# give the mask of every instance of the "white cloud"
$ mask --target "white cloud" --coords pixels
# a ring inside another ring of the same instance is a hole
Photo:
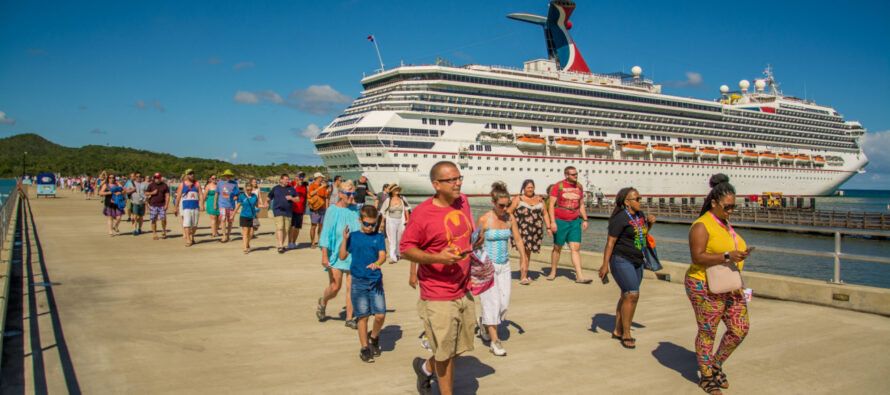
[[[269,101],[276,104],[284,104],[283,98],[277,93],[271,90],[265,90],[258,92],[258,95],[265,100]]]
[[[97,128],[94,129],[90,131],[91,134],[107,134],[107,132],[105,131],[103,131]]]
[[[294,128],[292,130],[296,134],[302,137],[309,138],[314,138],[320,133],[321,129],[320,127],[314,124],[308,124],[304,129]]]
[[[886,130],[881,132],[867,133],[861,138],[860,143],[869,161],[869,164],[866,169],[870,173],[890,173],[890,152],[887,151],[890,146],[890,130]]]
[[[166,111],[159,101],[155,100],[153,102],[153,108],[161,112],[165,112]]]
[[[248,62],[240,62],[233,65],[232,69],[237,71],[242,69],[255,67],[254,66],[254,62],[250,61],[246,61]]]
[[[141,100],[139,100],[135,103],[135,107],[136,107],[139,109],[144,109],[148,108],[148,104]]]
[[[233,99],[233,103],[257,104],[261,101],[256,94],[244,91],[237,91]]]
[[[253,141],[257,142],[261,142],[266,140],[264,136],[262,135],[257,135],[252,138]]]
[[[9,118],[7,118],[6,113],[2,111],[0,111],[0,124],[5,124],[14,125],[15,123],[15,119]]]
[[[218,64],[223,62],[223,60],[219,58],[215,57],[212,57],[208,59],[208,63],[211,64]]]
[[[231,159],[234,160],[236,160],[238,156],[238,153],[237,152],[233,152],[231,155]]]
[[[702,75],[699,73],[690,71],[685,73],[687,79],[684,81],[667,81],[663,83],[665,85],[678,88],[685,87],[699,87],[704,88]]]
[[[37,48],[30,48],[26,51],[31,54],[40,55],[49,56],[49,54],[46,50]]]
[[[80,110],[86,110],[89,108],[85,105],[79,105],[78,108]]]
[[[153,100],[151,104],[147,103],[147,102],[142,100],[138,100],[133,106],[141,110],[145,110],[151,107],[160,112],[164,112],[166,111],[159,101]]]

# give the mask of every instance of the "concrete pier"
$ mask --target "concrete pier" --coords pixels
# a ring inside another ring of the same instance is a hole
[[[23,262],[37,268],[42,257],[46,271],[37,270],[19,286],[26,305],[17,317],[23,333],[5,338],[3,393],[33,393],[42,379],[49,393],[72,392],[70,373],[83,393],[195,394],[244,393],[414,393],[415,379],[411,366],[413,357],[430,355],[418,345],[422,327],[415,310],[418,292],[408,286],[408,262],[383,266],[388,312],[381,342],[384,352],[373,365],[360,361],[358,335],[339,318],[345,291],[327,306],[330,319],[320,324],[314,317],[315,302],[328,282],[317,251],[308,249],[308,218],[300,238],[301,248],[281,255],[276,252],[271,219],[264,219],[251,254],[242,254],[240,234],[227,244],[209,238],[209,218],[202,216],[197,245],[186,248],[181,238],[180,218],[168,216],[169,238],[156,241],[148,234],[130,236],[131,224],[121,223],[122,236],[108,237],[98,201],[85,201],[81,195],[61,191],[58,198],[29,201],[36,227],[25,229],[32,255]],[[514,282],[507,326],[500,328],[507,357],[495,357],[477,337],[476,350],[457,359],[456,393],[611,393],[700,394],[694,351],[695,320],[682,284],[644,279],[633,332],[638,348],[629,351],[610,338],[619,291],[615,283],[577,285],[565,260],[555,282],[539,277],[529,287]],[[890,382],[890,317],[829,307],[755,297],[750,306],[751,333],[724,366],[731,385],[726,394],[845,393],[885,393]],[[586,255],[586,275],[593,277],[601,262]],[[30,299],[39,318],[32,326]],[[32,286],[50,277],[49,287]],[[10,341],[20,341],[24,347],[9,347]],[[48,301],[45,287],[52,290],[53,302]],[[549,259],[549,248],[537,258]],[[533,262],[535,273],[545,264]]]

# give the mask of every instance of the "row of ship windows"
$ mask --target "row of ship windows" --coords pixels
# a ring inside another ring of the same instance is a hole
[[[595,111],[571,108],[562,106],[553,106],[543,105],[537,106],[524,103],[504,102],[493,100],[481,100],[481,103],[473,103],[473,104],[487,107],[517,109],[528,111],[558,113],[604,117],[609,118],[684,125],[745,131],[773,132],[769,129],[747,128],[737,124],[765,124],[759,126],[771,126],[777,128],[791,129],[828,134],[828,136],[807,134],[796,132],[786,132],[786,134],[815,138],[821,138],[845,135],[846,131],[840,130],[818,130],[796,125],[780,124],[776,123],[771,125],[766,123],[746,120],[724,119],[730,125],[722,125],[708,121],[692,120],[675,116],[667,118],[661,116],[647,115],[649,111],[641,111],[619,105],[619,110],[641,113],[646,115],[622,113],[617,113],[609,111]],[[436,95],[421,94],[418,99],[436,102],[446,102],[454,104],[463,104],[459,100],[455,101],[453,97]],[[589,105],[579,104],[585,107],[595,107]]]
[[[721,107],[659,99],[612,93],[561,87],[557,86],[536,84],[450,74],[446,73],[424,73],[426,74],[397,75],[366,85],[364,90],[369,90],[381,86],[396,82],[407,80],[437,80],[441,79],[469,83],[481,84],[550,92],[633,102],[640,102],[649,104],[714,112],[721,112]],[[841,123],[838,119],[810,113],[804,108],[800,113],[792,115],[802,118],[821,119]],[[533,96],[523,93],[493,91],[492,94],[507,97],[517,97],[524,98]],[[762,114],[745,114],[767,119],[784,120],[779,117]],[[464,90],[482,93],[482,90],[474,88],[462,88]],[[793,120],[797,122],[811,123],[804,120]],[[461,90],[461,88],[454,88],[448,87],[452,90]],[[563,98],[557,98],[561,101],[569,101]],[[533,97],[545,98],[538,94]]]
[[[600,169],[598,170],[582,170],[586,174],[625,174],[648,175],[671,176],[693,176],[706,177],[712,174],[700,173],[666,172],[652,171],[616,170],[606,170]],[[564,169],[552,168],[531,168],[497,167],[485,166],[484,170],[488,171],[517,171],[521,172],[525,171],[534,172],[562,172]],[[751,178],[789,179],[804,180],[829,180],[832,178],[824,177],[808,177],[786,176],[769,176],[746,174],[737,174],[732,177]],[[466,166],[470,170],[482,170],[484,166]]]
[[[652,113],[687,117],[698,119],[695,114],[683,113],[673,110],[654,108],[639,109],[618,103],[600,102],[594,103],[566,98],[550,98],[520,93],[510,93],[482,91],[471,88],[456,87],[419,89],[418,86],[405,89],[425,90],[430,91],[488,97],[525,100],[563,105],[572,105],[592,108],[617,109],[645,114]],[[787,119],[776,117],[772,114],[752,111],[740,111],[726,110],[725,114],[741,117],[741,119],[728,118],[723,121],[734,123],[773,127],[834,134],[843,134],[848,127],[840,121],[834,124],[804,119],[791,118]],[[496,102],[499,107],[535,110],[539,106],[532,104],[517,102],[503,102],[491,99],[477,99],[457,97],[448,97],[447,102],[460,103],[464,101],[468,104],[479,105],[489,105]],[[829,130],[812,128],[806,125],[829,128]],[[753,118],[765,119],[761,121]]]
[[[494,111],[485,111],[478,109],[470,109],[417,104],[412,104],[410,110],[424,112],[438,112],[479,116],[513,118],[529,120],[544,120],[542,121],[601,125],[607,127],[641,128],[674,133],[699,134],[715,134],[730,137],[756,138],[769,141],[801,144],[810,146],[815,145],[844,148],[859,148],[851,139],[842,139],[848,142],[816,141],[770,135],[750,135],[738,136],[738,132],[706,131],[681,127],[641,124],[630,122],[594,121],[581,118],[558,117],[544,114],[520,114],[512,112]],[[752,130],[746,131],[756,133],[770,133],[770,131],[763,132]],[[388,110],[387,106],[382,106],[381,110]],[[843,141],[838,138],[831,138],[831,140]],[[823,136],[822,140],[829,140]]]
[[[437,119],[433,119],[421,118],[422,122],[422,124],[436,125],[438,120],[438,125],[443,126],[450,126],[453,122],[453,120]]]

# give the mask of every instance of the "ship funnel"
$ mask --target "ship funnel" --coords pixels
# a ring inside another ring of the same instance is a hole
[[[539,25],[543,27],[549,59],[556,61],[562,71],[572,71],[586,73],[591,73],[581,54],[577,49],[568,31],[573,26],[568,20],[577,5],[572,1],[559,0],[550,2],[547,17],[524,13],[515,13],[507,15],[508,18],[520,21]]]

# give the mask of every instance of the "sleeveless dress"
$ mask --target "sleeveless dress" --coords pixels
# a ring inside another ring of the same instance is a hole
[[[543,214],[544,204],[543,202],[533,205],[529,205],[520,198],[519,204],[515,210],[515,214],[521,237],[524,243],[524,248],[534,253],[539,253],[544,231],[544,219]]]
[[[483,248],[488,257],[494,265],[493,287],[479,294],[481,309],[481,315],[480,320],[483,325],[500,325],[505,318],[509,306],[511,290],[511,266],[509,262],[509,239],[513,239],[510,218],[505,229],[491,229],[494,213],[490,212],[489,228],[484,233],[484,241]]]
[[[208,191],[205,202],[206,213],[210,215],[220,215],[219,210],[214,208],[214,201],[216,193],[215,189]]]
[[[490,214],[489,228],[484,233],[484,243],[483,247],[489,258],[494,264],[504,264],[509,263],[509,245],[508,241],[511,237],[511,232],[509,218],[507,223],[508,227],[504,229],[491,229],[491,225],[493,221],[494,213]]]

